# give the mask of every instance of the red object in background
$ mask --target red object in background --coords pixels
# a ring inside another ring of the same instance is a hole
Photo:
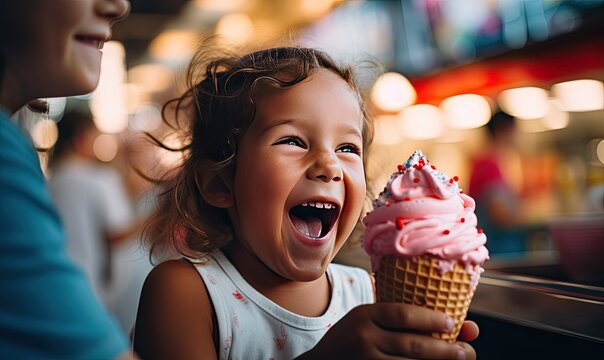
[[[552,222],[549,227],[550,232],[553,238],[560,257],[560,262],[566,274],[573,280],[586,283],[602,284],[604,281],[604,261],[602,261],[602,254],[604,254],[604,215],[590,215],[561,218]]]
[[[521,197],[525,199],[547,196],[552,194],[556,185],[556,176],[559,166],[559,158],[557,153],[548,151],[542,151],[536,154],[524,154],[523,159],[521,164],[522,168],[523,180],[521,192]]]
[[[434,74],[410,79],[417,93],[417,103],[429,103],[436,104],[448,97],[456,95],[470,93],[493,97],[503,90],[514,87],[529,86],[541,86],[547,88],[556,82],[576,79],[593,75],[604,76],[604,26],[596,24],[591,26],[586,26],[582,30],[555,38],[542,43],[538,43],[526,48],[512,51],[498,56],[450,69],[446,69]]]

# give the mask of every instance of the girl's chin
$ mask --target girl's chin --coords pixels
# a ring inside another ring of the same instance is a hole
[[[310,266],[306,267],[300,267],[296,268],[295,273],[287,277],[292,280],[302,282],[308,282],[316,280],[322,277],[325,273],[327,266]]]
[[[307,258],[306,259],[294,258],[290,259],[293,261],[291,273],[288,277],[293,280],[300,281],[312,281],[320,278],[325,272],[330,262],[331,262],[332,256],[322,256],[324,257],[311,259]]]

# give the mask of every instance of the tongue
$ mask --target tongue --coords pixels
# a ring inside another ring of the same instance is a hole
[[[319,238],[322,230],[322,223],[320,219],[315,217],[308,217],[304,219],[295,216],[291,216],[292,222],[298,231],[307,236],[311,238]]]

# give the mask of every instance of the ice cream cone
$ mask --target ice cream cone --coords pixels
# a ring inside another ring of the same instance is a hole
[[[474,200],[459,188],[457,176],[450,177],[436,169],[418,149],[405,163],[398,166],[383,190],[373,202],[374,208],[362,220],[366,227],[363,236],[363,247],[371,257],[372,269],[376,274],[377,301],[388,302],[399,302],[421,306],[447,314],[456,322],[451,333],[434,333],[433,336],[451,343],[455,342],[465,318],[484,263],[489,257],[485,244],[487,239],[482,229],[478,228]]]
[[[418,305],[445,313],[455,321],[454,329],[448,333],[432,333],[433,337],[445,340],[451,343],[455,342],[467,313],[476,285],[476,279],[472,282],[472,274],[466,271],[465,267],[456,262],[452,270],[441,275],[438,259],[428,255],[419,256],[416,260],[403,258],[392,255],[386,255],[381,259],[379,268],[375,275],[376,279],[377,302],[402,302],[408,304]],[[479,274],[478,266],[473,270],[475,274]]]

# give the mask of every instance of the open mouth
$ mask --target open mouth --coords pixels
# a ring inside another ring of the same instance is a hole
[[[295,228],[301,233],[310,238],[316,239],[320,239],[326,236],[333,227],[338,217],[339,213],[338,205],[330,202],[308,202],[292,207],[289,212],[289,216]]]
[[[95,36],[79,35],[75,35],[75,39],[78,41],[95,48],[99,50],[101,50],[103,47],[105,40]]]

